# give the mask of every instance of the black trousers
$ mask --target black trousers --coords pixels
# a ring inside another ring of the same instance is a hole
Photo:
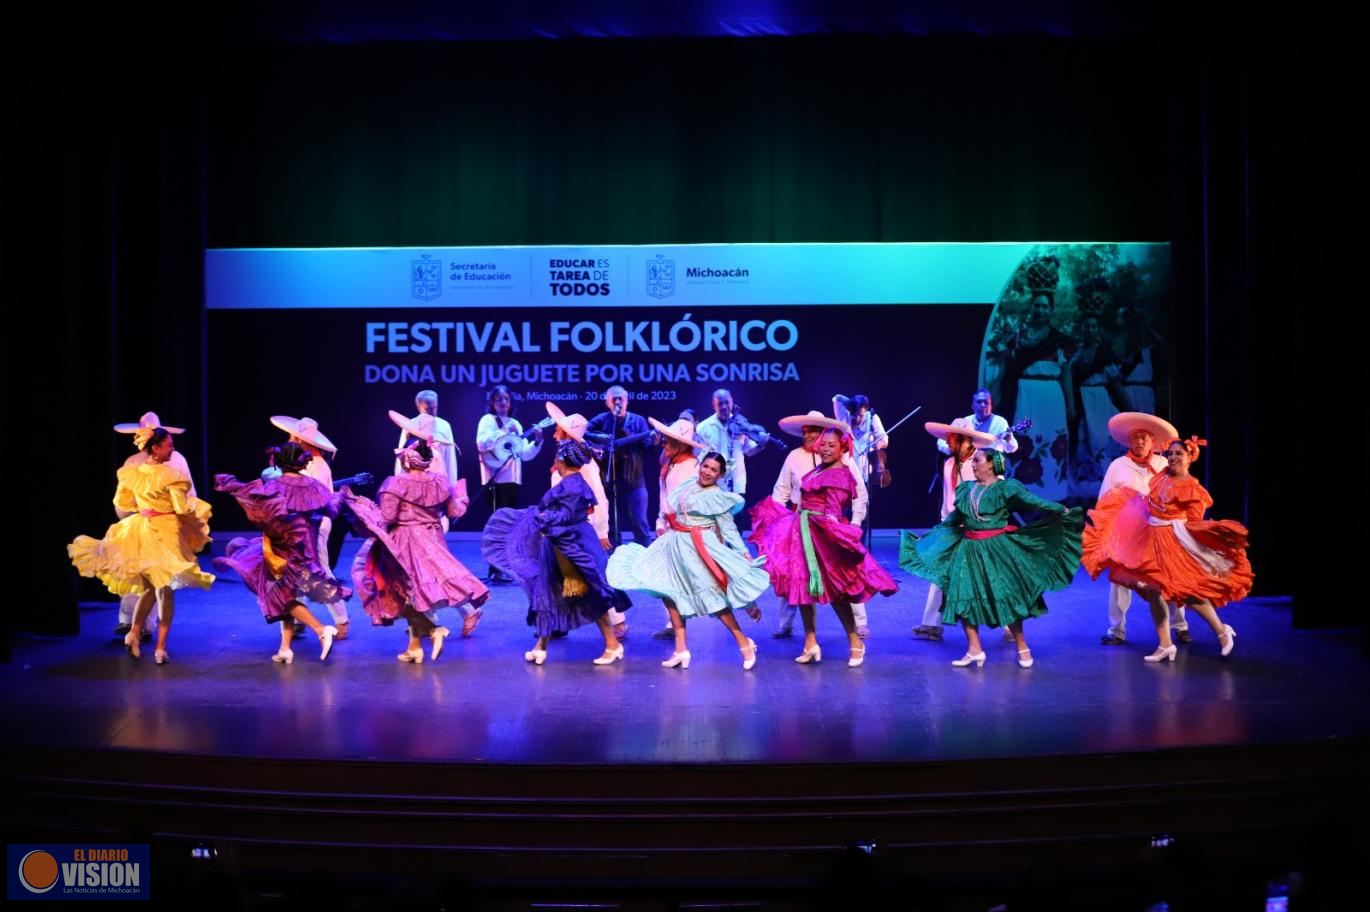
[[[512,508],[517,507],[521,485],[516,483],[497,483],[486,487],[488,488],[492,514],[499,509],[507,507]],[[488,576],[493,576],[496,572],[500,572],[507,576],[511,574],[491,564]]]

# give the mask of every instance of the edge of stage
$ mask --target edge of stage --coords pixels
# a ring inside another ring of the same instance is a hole
[[[1130,615],[1135,643],[1102,647],[1105,585],[1080,576],[1068,591],[1049,594],[1050,614],[1027,627],[1037,667],[1018,669],[1011,644],[993,641],[985,668],[957,670],[947,664],[964,650],[960,632],[948,627],[944,644],[913,639],[927,585],[899,572],[900,594],[871,604],[872,647],[866,667],[848,670],[836,621],[820,611],[821,667],[795,666],[799,640],[772,640],[768,623],[748,630],[762,648],[757,668],[747,673],[721,624],[699,620],[689,626],[694,663],[688,671],[658,667],[671,645],[648,638],[664,613],[643,598],[631,610],[626,663],[597,669],[588,661],[601,651],[592,629],[554,643],[546,666],[526,665],[522,593],[497,586],[475,637],[452,637],[439,663],[396,663],[403,628],[371,628],[355,608],[352,634],[322,666],[310,635],[289,667],[269,663],[277,639],[239,583],[223,579],[208,593],[181,593],[168,666],[131,662],[112,638],[113,604],[84,606],[79,637],[16,639],[12,662],[0,668],[10,712],[0,773],[7,829],[38,839],[138,834],[155,844],[207,843],[268,868],[283,845],[327,870],[355,851],[396,863],[441,858],[444,871],[472,882],[687,882],[706,867],[714,879],[805,883],[843,846],[875,842],[894,854],[908,876],[953,878],[1044,853],[1084,871],[1113,870],[1146,855],[1156,834],[1174,834],[1246,864],[1353,826],[1370,795],[1361,772],[1370,760],[1370,710],[1360,700],[1370,679],[1358,634],[1293,631],[1286,599],[1252,599],[1224,611],[1239,633],[1236,654],[1222,662],[1211,632],[1199,629],[1174,665],[1142,664],[1152,636],[1141,604]],[[453,538],[458,559],[480,569],[474,543]],[[896,540],[877,536],[876,557],[892,567]]]

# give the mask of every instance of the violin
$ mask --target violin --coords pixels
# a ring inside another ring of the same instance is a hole
[[[750,422],[741,412],[733,412],[724,425],[726,430],[730,437],[747,436],[760,445],[765,445],[775,441],[763,426]]]

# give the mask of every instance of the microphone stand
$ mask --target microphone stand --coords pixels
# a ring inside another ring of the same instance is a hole
[[[864,480],[867,488],[867,508],[863,538],[864,545],[869,552],[873,549],[873,510],[874,492],[879,486],[879,473],[872,474],[873,443],[875,416],[874,410],[867,410],[867,428],[864,444],[865,476]],[[858,471],[862,461],[858,458]]]
[[[875,446],[874,435],[874,429],[876,414],[873,410],[868,410],[867,418],[868,428],[866,436],[865,452],[867,469],[872,468],[871,458],[878,458],[878,450]],[[869,472],[867,482],[867,490],[868,502],[864,540],[868,551],[873,545],[873,524],[871,517],[872,487],[869,483]],[[913,409],[891,427],[883,432],[887,441],[891,433],[915,414],[921,410],[921,404]],[[885,471],[882,466],[879,474],[883,475]],[[879,487],[878,480],[875,487]]]
[[[612,544],[616,547],[622,543],[622,531],[619,521],[617,488],[618,476],[615,455],[619,415],[616,409],[611,412],[612,418],[608,446],[608,465],[609,469],[607,495],[609,502],[610,517],[612,534]]]
[[[866,487],[867,493],[867,509],[862,536],[863,544],[869,552],[873,547],[873,524],[872,517],[873,491],[878,485],[878,479],[875,485],[871,484],[871,464],[870,460],[874,429],[874,412],[868,408],[867,417],[868,429],[860,452],[854,446],[852,455],[856,470]],[[846,397],[840,397],[842,409],[846,414],[855,441],[857,426],[853,420],[855,416],[848,405]],[[835,410],[834,415],[841,420]],[[865,459],[863,472],[863,458]]]
[[[505,460],[498,469],[491,472],[489,481],[482,486],[488,497],[491,506],[490,511],[491,517],[498,508],[495,502],[495,489],[500,476],[519,455],[517,452],[513,452]],[[502,576],[509,576],[512,580],[512,574],[505,573],[503,569],[491,565],[487,581],[494,583]],[[503,431],[506,424],[510,419],[496,415],[498,429]],[[482,466],[486,465],[482,457]]]

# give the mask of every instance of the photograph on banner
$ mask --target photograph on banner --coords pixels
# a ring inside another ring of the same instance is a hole
[[[1027,252],[999,298],[986,333],[980,368],[981,384],[992,392],[996,409],[1011,422],[1030,417],[1033,427],[1017,436],[1019,448],[1008,456],[1011,474],[1043,498],[1092,502],[1109,463],[1126,449],[1109,436],[1108,419],[1122,410],[1169,416],[1169,373],[1165,331],[1169,325],[1169,257],[1166,245],[1102,244],[1042,244]]]

